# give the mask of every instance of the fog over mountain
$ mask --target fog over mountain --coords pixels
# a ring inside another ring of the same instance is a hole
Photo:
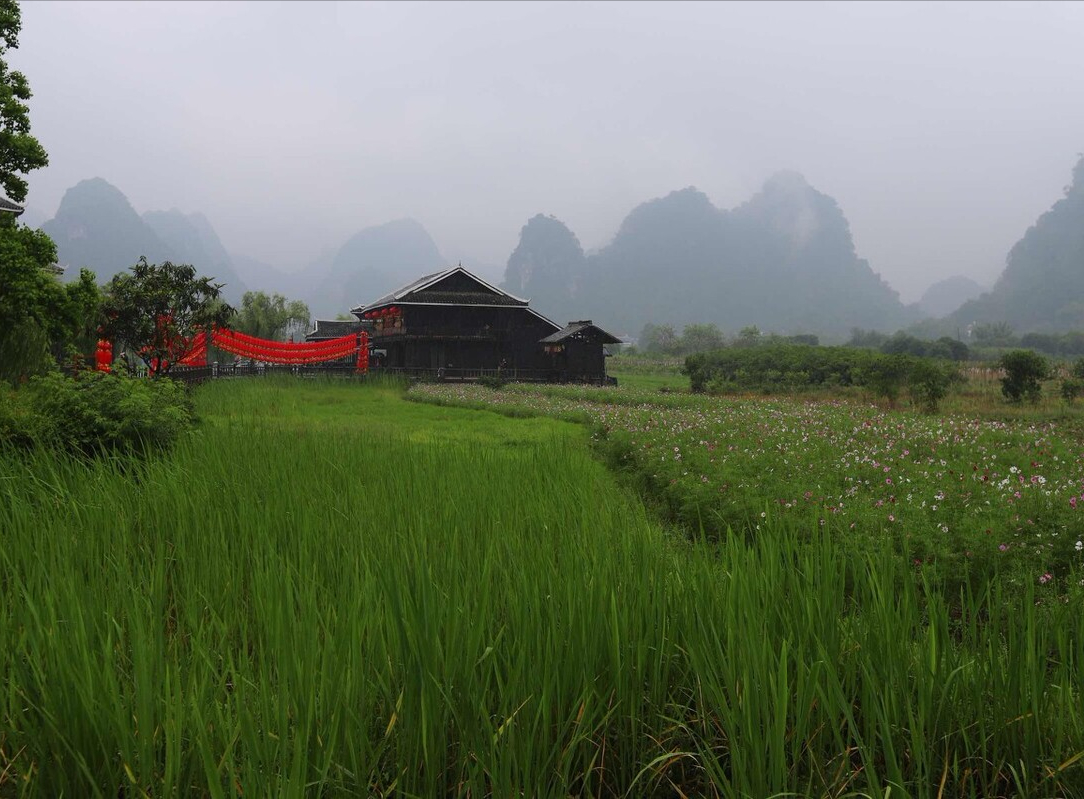
[[[919,310],[928,317],[943,317],[958,309],[967,301],[978,297],[990,288],[965,276],[956,275],[937,282],[925,291],[917,303]]]
[[[586,259],[574,234],[557,219],[535,215],[521,231],[520,243],[508,261],[504,287],[528,296],[536,307],[561,319],[586,316],[623,332],[636,333],[644,323],[683,325],[710,321],[731,332],[750,325],[786,333],[814,332],[840,335],[853,327],[894,331],[915,317],[914,311],[903,306],[896,293],[856,253],[846,218],[834,200],[810,186],[800,174],[787,170],[772,177],[752,198],[730,211],[716,208],[705,194],[692,187],[640,204],[626,217],[612,242]]]
[[[1005,269],[990,292],[966,303],[952,315],[952,320],[962,324],[1008,322],[1019,332],[1045,332],[1084,328],[1084,157],[1081,157],[1072,172],[1072,179],[1061,198],[1029,228],[1008,254]]]
[[[1078,46],[1084,11],[1081,3],[653,3],[202,3],[53,2],[23,4],[23,29],[10,65],[27,76],[34,133],[50,155],[50,165],[30,175],[29,206],[54,219],[66,191],[87,176],[102,176],[124,191],[137,215],[176,208],[206,216],[230,256],[242,254],[284,273],[304,272],[323,250],[336,249],[360,231],[405,218],[420,223],[449,263],[506,265],[525,222],[540,212],[561,219],[587,253],[607,249],[632,208],[692,185],[715,207],[735,213],[780,169],[793,169],[844,209],[855,251],[910,303],[931,285],[954,274],[991,286],[1015,240],[1061,194],[1066,166],[1084,147],[1084,50]],[[133,247],[146,234],[132,225]]]
[[[100,282],[105,282],[114,274],[130,267],[143,255],[153,262],[170,258],[166,244],[135,210],[124,194],[112,184],[101,178],[91,178],[80,182],[66,191],[55,216],[40,226],[57,244],[59,264],[66,268],[66,277],[77,275],[80,268],[87,267],[96,273]]]

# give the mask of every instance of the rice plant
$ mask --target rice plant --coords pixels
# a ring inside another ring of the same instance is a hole
[[[1034,585],[1008,595],[1001,587],[967,593],[951,609],[888,549],[843,558],[832,528],[799,516],[774,519],[755,539],[718,543],[672,535],[592,457],[581,425],[404,402],[394,387],[235,382],[205,386],[196,397],[203,425],[172,452],[141,460],[75,460],[46,452],[0,456],[0,796],[745,796],[794,795],[993,796],[1084,795],[1084,713],[1081,709],[1082,618],[1069,604],[1038,607]]]

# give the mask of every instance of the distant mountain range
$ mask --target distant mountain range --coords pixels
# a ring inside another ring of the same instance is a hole
[[[229,254],[208,219],[201,213],[186,214],[178,210],[149,211],[140,216],[122,192],[102,178],[83,180],[65,193],[55,217],[40,226],[57,243],[59,263],[66,267],[65,277],[72,280],[83,266],[93,270],[101,283],[134,265],[142,255],[152,262],[167,260],[192,264],[202,273],[225,285],[223,292],[228,302],[239,304],[243,293],[251,287],[305,301],[315,317],[332,318],[359,303],[388,292],[426,272],[444,268],[446,264],[426,230],[414,220],[405,219],[361,230],[337,249],[324,252],[303,272],[287,273],[245,255]]]
[[[777,332],[843,334],[853,327],[894,331],[917,317],[918,310],[903,306],[896,293],[855,252],[848,224],[835,201],[814,189],[796,172],[776,174],[750,201],[730,211],[716,208],[702,192],[690,187],[640,205],[627,216],[612,242],[594,254],[585,256],[574,234],[553,217],[536,216],[522,229],[519,245],[510,258],[503,285],[509,291],[539,298],[538,308],[560,320],[587,316],[619,333],[638,333],[645,323],[670,324],[679,330],[689,323],[712,322],[732,332],[750,325]]]
[[[689,323],[712,322],[731,332],[750,325],[781,333],[813,333],[839,338],[855,327],[878,330],[959,328],[975,322],[1010,322],[1019,332],[1084,328],[1084,161],[1080,159],[1065,195],[1011,249],[1004,272],[991,291],[959,275],[934,284],[915,305],[903,305],[895,291],[856,253],[848,222],[838,204],[792,171],[775,174],[749,201],[730,210],[717,209],[704,194],[692,187],[641,204],[628,214],[610,244],[586,254],[574,233],[558,219],[540,214],[528,220],[504,269],[503,287],[557,322],[586,317],[617,333],[636,335],[646,323],[671,324],[679,330]],[[241,254],[228,252],[205,215],[176,210],[136,213],[123,193],[100,177],[80,182],[66,193],[54,218],[41,225],[57,244],[59,260],[72,278],[82,265],[93,269],[103,283],[144,255],[153,262],[167,259],[189,263],[225,285],[227,299],[236,304],[249,287],[305,301],[315,317],[329,318],[447,264],[422,224],[407,218],[360,230],[340,245],[327,248],[304,271],[285,272]]]
[[[193,264],[201,273],[225,284],[224,293],[228,302],[239,302],[245,288],[234,270],[231,258],[222,245],[211,225],[202,214],[186,215],[177,210],[149,212],[140,217],[120,190],[101,178],[83,180],[65,193],[55,217],[40,226],[57,243],[59,264],[66,267],[65,277],[72,280],[83,266],[94,271],[100,282],[106,282],[115,274],[127,270],[143,256],[153,263],[168,260]]]

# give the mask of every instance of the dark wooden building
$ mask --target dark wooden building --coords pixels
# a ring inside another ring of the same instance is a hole
[[[564,328],[540,340],[544,350],[551,359],[551,367],[559,374],[568,375],[569,380],[580,381],[578,376],[605,375],[606,344],[620,344],[620,339],[594,325],[590,319],[570,323]]]
[[[449,379],[475,379],[485,374],[520,380],[605,382],[604,344],[619,340],[588,322],[574,323],[564,328],[529,307],[528,301],[508,294],[459,266],[423,277],[375,301],[351,310],[360,320],[374,324],[370,334],[373,351],[379,356],[371,360],[374,370],[381,368]]]

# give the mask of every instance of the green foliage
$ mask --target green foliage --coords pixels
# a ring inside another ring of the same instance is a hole
[[[998,363],[1005,372],[1005,376],[1001,380],[1003,395],[1011,402],[1018,403],[1025,399],[1033,403],[1037,402],[1041,395],[1041,381],[1049,377],[1050,369],[1048,362],[1044,357],[1030,350],[1013,350],[1003,355]]]
[[[759,346],[737,347],[686,357],[684,372],[690,377],[692,391],[705,391],[711,383],[718,387],[749,390],[844,386],[855,384],[855,377],[861,370],[883,356],[860,349],[840,347],[815,347],[791,344],[766,344]]]
[[[681,355],[682,345],[672,325],[655,325],[647,322],[642,329],[638,339],[639,349],[647,353],[663,355]]]
[[[689,376],[692,390],[723,394],[745,391],[791,391],[815,388],[862,386],[894,405],[906,386],[916,403],[928,410],[935,410],[956,377],[957,371],[947,363],[933,359],[901,354],[888,355],[854,347],[826,347],[789,344],[765,344],[754,347],[719,350],[686,358],[684,373]]]
[[[282,295],[277,293],[270,295],[262,291],[250,291],[244,293],[241,306],[231,322],[231,326],[238,331],[260,338],[275,340],[284,340],[288,337],[302,336],[310,323],[310,314],[308,306],[300,300],[291,301]]]
[[[901,331],[884,341],[879,347],[881,352],[894,355],[908,355],[919,357],[939,358],[948,360],[959,361],[967,360],[970,356],[970,351],[967,345],[962,342],[947,336],[942,337],[934,341],[921,339]]]
[[[27,386],[0,398],[0,443],[25,446],[33,445],[90,455],[106,451],[142,451],[167,447],[192,426],[192,410],[183,385],[170,380],[150,381],[87,370],[74,379],[54,372],[31,379]]]
[[[77,282],[62,285],[52,269],[56,259],[56,251],[52,241],[43,233],[18,224],[8,215],[0,215],[0,381],[11,382],[47,370],[53,362],[50,353],[62,359],[71,347],[85,355],[91,352],[100,303],[100,293],[91,273],[83,269]]]
[[[1072,377],[1079,379],[1084,380],[1084,358],[1078,358],[1072,365],[1070,370]]]
[[[93,279],[82,274],[75,286],[63,287],[53,270],[57,257],[56,245],[46,234],[18,224],[10,213],[0,214],[0,382],[16,382],[48,370],[53,360],[50,355],[65,357],[86,350],[88,329],[97,325],[98,291]],[[20,203],[25,200],[28,182],[19,175],[48,165],[48,156],[38,141],[30,133],[29,109],[25,102],[32,96],[23,73],[10,70],[5,57],[9,50],[17,48],[21,24],[20,6],[13,0],[0,0],[0,186],[12,201]]]
[[[22,73],[10,70],[5,57],[8,51],[18,47],[18,36],[21,30],[21,13],[18,3],[13,0],[0,0],[0,186],[11,200],[17,203],[24,202],[27,192],[27,181],[17,174],[44,167],[48,164],[48,157],[43,147],[30,133],[29,109],[25,102],[31,98],[28,82]]]
[[[924,410],[930,413],[936,412],[952,384],[960,379],[959,373],[950,364],[927,358],[911,359],[908,380],[910,391],[917,404]]]
[[[651,355],[660,356],[678,356],[718,349],[726,346],[725,338],[719,328],[714,324],[688,324],[679,337],[672,325],[655,325],[648,323],[643,327],[638,340],[639,346],[638,350]]]
[[[738,333],[734,343],[738,347],[749,347],[758,345],[762,339],[762,333],[756,325],[751,325],[742,328]]]
[[[725,346],[725,340],[722,333],[715,324],[690,324],[684,328],[681,338],[681,350],[686,354],[710,351]]]
[[[1018,343],[1012,325],[1007,322],[1003,322],[977,324],[972,328],[971,335],[976,344],[986,347],[1009,347]]]
[[[1067,357],[1084,355],[1084,331],[1078,330],[1072,330],[1061,333],[1044,333],[1032,332],[1021,337],[1020,342],[1021,347],[1036,350],[1050,355]]]
[[[153,375],[167,374],[174,364],[188,352],[191,339],[200,331],[227,324],[234,314],[234,310],[220,299],[222,286],[205,277],[197,277],[195,268],[189,265],[164,262],[160,265],[149,264],[144,257],[126,274],[116,274],[107,287],[103,307],[104,318],[103,335],[115,343],[121,343],[144,360]]]
[[[1067,378],[1062,381],[1060,388],[1060,392],[1062,397],[1066,402],[1071,404],[1084,393],[1084,381],[1072,378]]]
[[[484,375],[477,379],[479,385],[495,390],[503,388],[508,382],[501,377]]]
[[[875,395],[887,399],[890,405],[894,406],[902,389],[909,379],[914,366],[915,360],[904,355],[890,355],[880,358],[871,358],[857,371],[856,381],[870,389]]]
[[[875,330],[865,330],[857,327],[851,328],[851,334],[846,346],[858,347],[872,349],[879,349],[887,342],[888,337],[885,333]]]

